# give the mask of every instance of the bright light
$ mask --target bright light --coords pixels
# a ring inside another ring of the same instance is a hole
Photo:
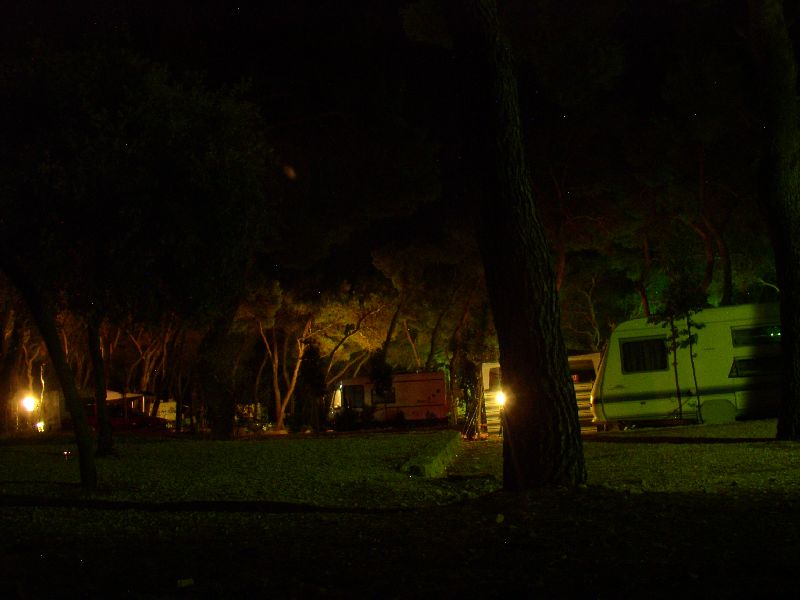
[[[40,432],[44,432],[45,428],[45,422],[43,421],[38,421],[36,424],[37,431]]]
[[[497,404],[501,407],[503,407],[506,401],[506,396],[503,391],[498,391],[496,395],[496,400]]]
[[[22,405],[25,410],[30,413],[34,411],[36,403],[36,398],[31,395],[26,395],[22,401]]]

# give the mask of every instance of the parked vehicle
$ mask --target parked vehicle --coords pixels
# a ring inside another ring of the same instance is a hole
[[[481,405],[478,416],[479,422],[479,431],[487,435],[497,435],[502,433],[502,411],[506,398],[505,394],[502,389],[502,381],[500,365],[497,361],[490,363],[481,363]]]
[[[169,423],[169,420],[159,417],[154,417],[141,412],[129,407],[126,412],[123,402],[108,402],[107,407],[109,415],[109,419],[112,429],[116,431],[137,429],[138,430],[146,429],[151,430],[166,430]],[[87,406],[87,421],[91,428],[96,429],[98,425],[98,417],[95,412],[93,402]]]
[[[592,353],[572,356],[568,357],[570,373],[576,398],[580,426],[584,429],[588,428],[595,429],[593,422],[593,415],[591,411],[591,393],[597,374],[601,358],[601,353]]]
[[[395,374],[392,378],[391,388],[382,393],[371,379],[364,377],[343,380],[334,393],[328,416],[329,422],[341,424],[344,419],[351,419],[381,423],[405,421],[415,422],[428,421],[445,421],[450,417],[451,405],[445,374],[438,372]]]
[[[688,421],[723,422],[737,418],[774,416],[777,412],[781,383],[780,320],[778,304],[751,304],[745,305],[705,309],[692,315],[691,321],[696,324],[687,329],[686,319],[676,321],[677,344],[671,343],[671,327],[649,322],[644,318],[622,322],[613,332],[601,363],[597,379],[592,391],[591,408],[595,423],[606,428],[640,422]],[[697,336],[689,346],[689,333]]]
[[[591,392],[601,357],[600,352],[568,356],[570,376],[575,391],[579,420],[582,428],[590,428],[594,429],[590,401]],[[497,361],[492,363],[482,363],[481,370],[481,379],[483,406],[481,413],[481,431],[490,434],[498,434],[502,432],[502,411],[505,401],[505,395],[502,390],[502,383],[500,365]]]

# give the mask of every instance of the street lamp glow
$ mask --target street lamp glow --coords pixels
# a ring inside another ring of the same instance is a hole
[[[30,413],[34,411],[36,403],[36,399],[31,395],[26,395],[22,401],[22,405],[25,410]]]
[[[498,405],[502,408],[504,405],[506,401],[506,396],[504,392],[502,391],[498,391],[496,395],[496,401]]]

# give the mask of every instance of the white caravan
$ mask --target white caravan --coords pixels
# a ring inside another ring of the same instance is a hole
[[[690,349],[694,359],[694,369],[687,340],[685,319],[674,322],[679,333],[677,350],[671,351],[670,327],[651,323],[645,318],[623,322],[613,331],[592,390],[591,409],[598,427],[654,421],[677,420],[712,422],[731,421],[738,417],[763,417],[777,415],[781,382],[780,317],[778,304],[751,304],[705,309],[693,315],[691,320],[699,326],[690,330],[697,336]]]

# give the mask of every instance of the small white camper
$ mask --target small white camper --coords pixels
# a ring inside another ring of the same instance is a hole
[[[700,310],[690,318],[698,326],[691,328],[697,339],[689,347],[686,320],[676,320],[677,345],[670,342],[670,327],[651,323],[645,318],[623,322],[614,330],[602,359],[597,379],[592,390],[591,409],[596,425],[606,428],[641,422],[676,420],[711,422],[731,421],[739,417],[763,417],[777,415],[781,381],[780,318],[778,304],[751,304]]]

